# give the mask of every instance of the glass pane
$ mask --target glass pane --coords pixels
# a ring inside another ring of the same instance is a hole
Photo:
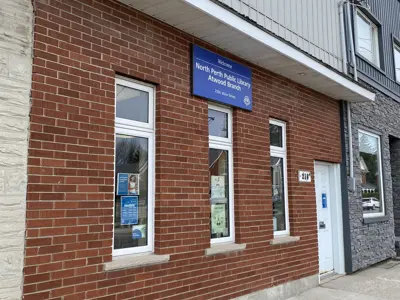
[[[370,214],[383,212],[383,208],[380,190],[380,180],[379,149],[378,138],[360,132],[359,135],[360,167],[361,173],[362,201],[362,205],[364,214]]]
[[[282,126],[274,125],[275,124],[270,124],[270,146],[283,147],[283,130]]]
[[[357,15],[357,36],[358,48],[358,52],[367,59],[371,61],[373,61],[373,48],[372,33],[372,29],[370,23],[366,21],[363,17],[358,14]]]
[[[228,174],[229,170],[228,165],[228,151],[216,149],[209,149],[209,168],[211,215],[210,222],[211,234],[211,238],[229,237],[230,234],[229,229],[229,178]]]
[[[149,107],[149,94],[146,92],[138,90],[128,87],[120,85],[117,85],[116,106],[116,117],[135,121],[148,123]]]
[[[396,76],[396,80],[400,82],[400,48],[396,47],[395,48],[395,60]]]
[[[283,158],[272,157],[270,158],[271,168],[272,191],[273,213],[273,225],[274,231],[282,231],[286,230],[285,215],[286,211],[285,210],[285,198],[284,175],[284,169]]]
[[[147,246],[148,230],[148,138],[117,135],[116,142],[116,154],[115,203],[114,226],[114,249],[119,249],[143,246]]]
[[[208,113],[209,135],[219,137],[228,138],[228,114],[226,113],[210,109],[209,108]]]

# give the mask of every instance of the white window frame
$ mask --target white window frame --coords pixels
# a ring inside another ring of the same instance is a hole
[[[379,189],[381,198],[382,208],[382,212],[378,213],[371,213],[367,214],[363,212],[363,218],[373,218],[378,217],[385,216],[385,208],[386,210],[385,203],[384,191],[383,178],[382,159],[381,148],[381,139],[379,135],[363,130],[359,129],[358,132],[372,137],[377,138],[378,144],[377,148],[378,152],[378,156],[379,164],[378,163],[379,169],[379,185],[380,183]],[[358,145],[359,147],[360,142],[359,140]],[[361,200],[362,198],[362,192],[361,194]],[[359,151],[359,156],[360,154],[360,149]]]
[[[393,46],[394,52],[394,58],[395,74],[396,82],[399,83],[400,83],[400,76],[397,75],[398,71],[397,71],[398,69],[400,74],[400,61],[396,61],[396,52],[398,52],[400,56],[400,45],[396,43],[395,42]]]
[[[355,40],[356,50],[359,55],[374,65],[380,68],[381,67],[380,58],[379,29],[377,25],[367,16],[360,10],[356,8],[355,15]],[[359,50],[358,35],[358,22],[357,18],[359,17],[361,18],[367,23],[369,23],[371,30],[372,53],[372,61],[366,57],[361,54]]]
[[[154,132],[154,87],[136,81],[124,79],[121,77],[116,77],[116,83],[115,90],[117,96],[117,88],[116,90],[117,84],[122,85],[134,89],[142,91],[149,93],[149,98],[151,95],[151,100],[149,99],[149,109],[148,122],[143,122],[137,121],[116,117],[115,120],[115,126],[122,128],[139,128],[140,130],[144,130],[150,132]],[[115,117],[116,115],[116,102],[115,104]]]
[[[288,186],[287,163],[287,157],[286,134],[286,124],[285,122],[273,119],[270,119],[269,124],[278,126],[282,128],[282,147],[279,147],[270,145],[270,157],[278,157],[283,159],[284,186],[284,190],[285,214],[285,230],[278,231],[274,231],[274,236],[282,236],[289,235],[290,233],[289,211],[288,198]],[[271,176],[272,179],[272,173]]]
[[[115,201],[114,199],[113,222],[113,232],[112,255],[116,256],[141,253],[152,252],[154,251],[154,210],[155,188],[155,128],[154,119],[155,112],[154,107],[155,101],[154,94],[154,87],[133,80],[125,79],[117,76],[115,84],[115,91],[117,91],[117,85],[129,87],[149,93],[149,110],[148,123],[116,118],[115,124],[114,145],[114,159],[117,135],[123,135],[137,137],[147,138],[148,142],[148,209],[147,214],[148,218],[147,223],[147,246],[134,247],[121,249],[114,249],[114,230]],[[116,175],[116,164],[114,167],[114,179]],[[115,103],[115,116],[116,114],[116,101]],[[114,184],[114,196],[115,194],[115,186]]]
[[[215,238],[211,238],[210,241],[211,244],[229,243],[235,243],[234,213],[234,206],[233,167],[233,153],[232,130],[232,113],[231,109],[214,105],[209,104],[208,109],[226,113],[228,117],[228,137],[226,138],[209,135],[209,148],[221,150],[226,150],[228,153],[228,168],[229,200],[229,233],[230,233],[229,237]],[[210,207],[211,209],[211,202]]]

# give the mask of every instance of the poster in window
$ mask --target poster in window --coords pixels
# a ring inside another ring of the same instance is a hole
[[[138,222],[138,196],[121,196],[121,225],[128,225],[137,224]]]
[[[139,174],[127,173],[118,173],[117,182],[117,195],[139,195]]]
[[[146,229],[147,231],[146,225],[135,225],[137,226],[132,226],[132,239],[138,239],[145,238],[146,236]]]
[[[226,230],[226,221],[225,204],[214,204],[212,205],[211,206],[211,222],[212,234],[222,233],[223,234]]]
[[[225,199],[225,176],[211,176],[211,199]]]

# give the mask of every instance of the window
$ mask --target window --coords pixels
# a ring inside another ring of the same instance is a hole
[[[270,120],[270,160],[271,174],[272,192],[273,214],[273,227],[275,235],[285,235],[289,234],[288,202],[287,187],[287,169],[286,146],[286,124],[283,122],[275,120]]]
[[[382,174],[381,151],[380,136],[360,130],[359,133],[359,145],[360,161],[361,181],[362,201],[362,205],[364,217],[372,217],[385,215],[384,199]]]
[[[400,46],[396,44],[394,46],[394,52],[395,70],[395,74],[396,80],[399,84],[400,82]]]
[[[209,168],[210,198],[211,212],[210,219],[211,243],[234,242],[234,223],[233,219],[234,215],[233,203],[233,167],[232,144],[232,117],[231,110],[228,109],[210,105],[208,112],[209,136]]]
[[[357,9],[356,18],[356,44],[357,52],[366,59],[380,68],[379,43],[379,31],[377,25],[374,23],[360,11]]]
[[[115,191],[113,255],[121,255],[153,251],[153,239],[154,223],[153,218],[154,184],[154,92],[153,88],[133,81],[116,78],[116,111],[115,164]]]

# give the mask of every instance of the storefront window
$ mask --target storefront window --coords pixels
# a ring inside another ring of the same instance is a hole
[[[286,222],[285,217],[286,213],[285,204],[285,194],[284,173],[283,158],[279,157],[271,157],[271,166],[272,188],[273,215],[273,223],[274,231],[286,231]]]
[[[289,233],[288,203],[287,190],[287,180],[286,147],[286,124],[283,122],[275,120],[270,120],[270,157],[271,177],[272,197],[273,219],[273,229],[275,235],[284,235]]]
[[[209,148],[209,162],[210,184],[211,220],[211,238],[229,237],[229,188],[228,151],[224,150]]]
[[[153,235],[154,225],[153,208],[154,190],[153,186],[154,170],[154,148],[153,101],[153,88],[130,81],[117,78],[116,97],[116,128],[115,151],[115,200],[114,223],[113,255],[121,255],[133,253],[153,251]]]
[[[227,113],[211,109],[210,108],[208,112],[209,128],[209,135],[215,137],[228,138],[228,115]]]
[[[208,120],[209,124],[209,173],[210,195],[210,203],[211,207],[210,214],[210,220],[211,242],[214,243],[234,241],[233,226],[233,191],[232,187],[233,181],[232,172],[233,168],[232,163],[231,117],[231,111],[227,109],[211,106],[209,110]]]
[[[380,137],[376,135],[360,130],[359,133],[359,144],[360,160],[361,182],[362,205],[364,216],[365,217],[383,216],[385,213],[383,192],[382,188],[383,184],[382,179],[382,170],[380,146]]]
[[[133,247],[146,246],[148,245],[148,163],[148,138],[117,135],[116,140],[116,148],[115,171],[117,175],[115,184],[116,188],[115,193],[114,236],[114,249],[121,249]]]
[[[121,85],[117,85],[116,94],[117,103],[116,104],[116,117],[129,120],[148,123],[149,109],[149,97],[148,92]]]
[[[273,124],[270,124],[270,145],[272,146],[279,147],[283,147],[283,137],[282,130],[283,130],[282,126],[277,125]]]

